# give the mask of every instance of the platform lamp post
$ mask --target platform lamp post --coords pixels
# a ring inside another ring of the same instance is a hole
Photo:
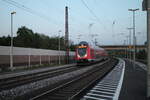
[[[129,54],[131,60],[132,58],[132,53],[131,40],[131,30],[134,28],[127,28],[128,31],[129,29],[129,52],[130,50]]]
[[[128,11],[132,11],[133,13],[133,47],[134,51],[133,56],[134,63],[133,64],[133,68],[135,68],[135,58],[136,60],[135,56],[136,58],[135,49],[135,41],[136,43],[135,37],[136,39],[135,34],[135,11],[138,11],[140,9],[128,9]]]
[[[138,47],[138,43],[139,37],[138,39],[139,35],[143,34],[141,32],[137,32],[136,39],[136,44]],[[136,46],[136,52],[137,54],[139,50]]]
[[[10,69],[13,70],[13,15],[17,13],[13,11],[12,13],[11,11],[11,41],[10,54]]]
[[[63,31],[59,30],[58,33],[58,40],[59,38],[58,44],[59,56],[59,66],[61,64],[60,59],[60,33]]]
[[[126,43],[125,47],[126,51],[126,57],[128,60],[128,36],[124,36],[126,37]]]
[[[140,34],[141,35],[143,34],[141,32],[137,32],[137,34],[136,38],[138,42],[138,38]],[[141,37],[143,37],[142,35]]]
[[[123,44],[124,46],[124,58],[126,58],[126,47],[125,49],[126,43],[126,39],[125,39]]]

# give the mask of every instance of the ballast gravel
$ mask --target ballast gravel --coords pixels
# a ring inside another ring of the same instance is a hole
[[[0,100],[5,100],[3,99],[7,100],[11,100],[16,97],[21,96],[29,92],[33,91],[46,87],[50,85],[52,85],[60,81],[73,78],[74,77],[78,76],[86,72],[87,71],[92,69],[93,68],[92,66],[90,67],[82,68],[82,69],[67,73],[66,73],[62,75],[56,76],[51,78],[45,79],[31,83],[16,87],[9,90],[2,90],[0,93]]]

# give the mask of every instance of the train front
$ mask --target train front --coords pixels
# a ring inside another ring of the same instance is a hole
[[[83,64],[87,62],[88,62],[88,43],[84,41],[80,42],[76,49],[76,60],[77,64]]]

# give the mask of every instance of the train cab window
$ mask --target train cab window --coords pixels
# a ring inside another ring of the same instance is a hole
[[[78,53],[80,56],[84,56],[86,53],[86,48],[78,48]]]

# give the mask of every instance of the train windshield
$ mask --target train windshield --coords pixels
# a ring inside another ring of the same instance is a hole
[[[86,52],[86,48],[78,48],[78,53],[81,57],[84,56],[85,56]]]

